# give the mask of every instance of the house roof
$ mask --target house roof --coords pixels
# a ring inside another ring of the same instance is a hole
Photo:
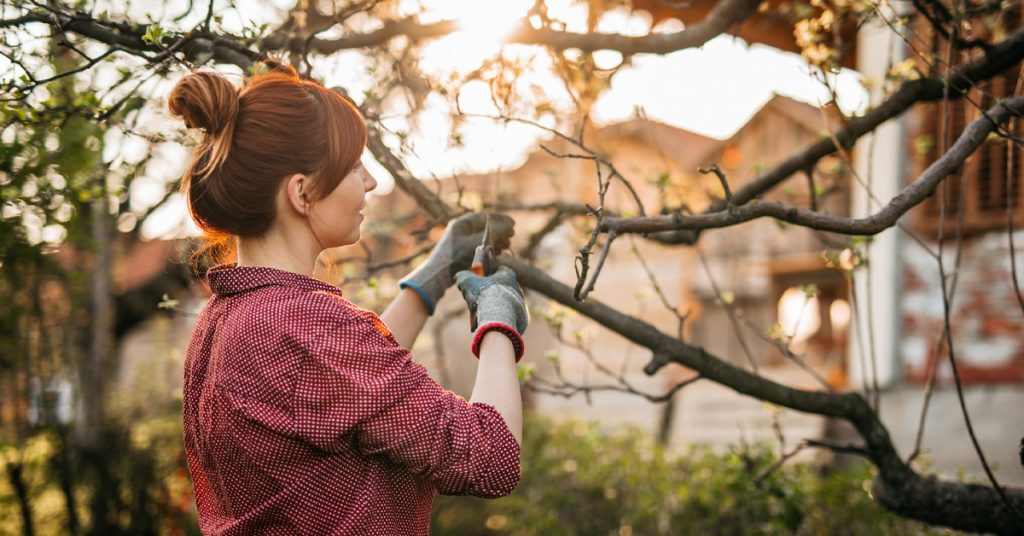
[[[730,139],[720,140],[642,117],[598,127],[590,125],[584,134],[584,141],[588,147],[600,151],[604,147],[615,148],[618,142],[629,141],[653,147],[682,170],[692,171],[715,162],[723,149],[740,137],[749,133],[753,125],[773,115],[783,117],[810,133],[817,135],[824,127],[821,109],[781,95],[774,95]],[[527,155],[522,164],[514,168],[479,174],[460,174],[455,177],[442,178],[433,189],[451,193],[456,178],[461,187],[487,198],[491,188],[515,186],[516,182],[494,181],[496,177],[521,173],[538,173],[549,167],[557,158],[537,147]],[[413,209],[412,203],[406,196],[392,192],[375,200],[378,206],[387,206],[391,210]],[[566,141],[557,139],[540,142],[555,152],[575,153],[580,151]]]
[[[641,118],[635,118],[624,122],[613,124],[601,128],[597,130],[599,137],[623,137],[651,145],[673,160],[683,169],[694,169],[704,164],[702,157],[722,145],[723,141],[712,138],[652,120]]]
[[[584,134],[584,142],[589,148],[599,151],[604,147],[614,147],[616,141],[628,140],[653,147],[675,163],[682,169],[693,170],[706,163],[703,158],[723,145],[723,141],[645,118],[636,118],[599,127],[588,126]],[[458,174],[458,180],[465,185],[482,184],[477,181],[495,177],[495,173],[510,173],[514,171],[554,157],[539,147],[529,153],[520,167],[479,174]],[[539,142],[555,151],[580,152],[568,142],[557,138],[549,141]]]
[[[816,133],[822,132],[826,126],[824,119],[828,115],[834,115],[827,107],[823,113],[823,109],[779,94],[774,94],[751,118],[740,130],[741,131],[745,128],[762,114],[768,112],[777,112],[787,117],[811,132]]]

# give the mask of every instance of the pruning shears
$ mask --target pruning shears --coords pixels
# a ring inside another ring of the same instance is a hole
[[[470,269],[475,274],[482,277],[487,275],[493,271],[495,265],[494,248],[489,242],[490,226],[489,214],[485,220],[485,227],[482,239],[481,244],[476,247]]]

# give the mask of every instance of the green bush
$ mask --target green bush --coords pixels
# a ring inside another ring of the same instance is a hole
[[[866,491],[873,474],[869,465],[823,473],[806,464],[788,463],[773,471],[766,471],[777,459],[768,446],[739,446],[722,455],[699,447],[674,456],[657,446],[650,437],[636,429],[609,435],[584,422],[553,423],[533,417],[525,426],[521,482],[509,497],[489,501],[470,497],[438,497],[433,510],[432,534],[592,535],[667,534],[723,535],[914,534],[948,534],[952,532],[896,517],[873,502]]]
[[[18,445],[0,443],[0,510],[0,536],[24,534],[23,520],[16,495],[6,472],[8,464],[15,462],[20,464],[30,503],[34,534],[41,536],[69,534],[71,517],[62,485],[60,464],[69,463],[78,532],[82,534],[131,535],[161,534],[186,536],[199,534],[194,512],[191,487],[186,470],[182,447],[180,413],[173,413],[131,424],[108,423],[103,431],[103,449],[93,453],[72,449],[61,430],[53,428],[38,429]],[[98,511],[104,513],[105,523],[101,526],[93,516]]]

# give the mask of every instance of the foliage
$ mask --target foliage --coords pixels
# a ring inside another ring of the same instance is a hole
[[[105,457],[104,474],[96,474],[95,465],[88,466],[83,474],[75,474],[73,493],[78,504],[89,504],[93,499],[96,483],[104,478],[116,481],[116,494],[106,501],[113,521],[112,534],[199,534],[182,448],[179,410],[160,417],[128,425],[121,423],[109,426],[104,434]],[[52,427],[38,430],[26,440],[20,449],[8,444],[0,446],[5,466],[19,457],[32,501],[34,532],[42,536],[68,534],[68,513],[61,487],[62,454],[69,453],[67,431]],[[9,520],[0,525],[0,536],[21,534],[21,520],[16,499],[8,479],[3,477],[0,481],[0,519]],[[86,526],[90,526],[89,511],[79,513]]]
[[[667,451],[641,430],[626,429],[610,433],[602,431],[596,424],[570,420],[558,423],[535,417],[526,421],[520,485],[510,496],[492,501],[466,497],[438,497],[434,507],[432,534],[509,534],[513,535],[608,534],[674,534],[729,535],[740,534],[785,535],[850,534],[947,534],[951,532],[899,518],[874,503],[865,491],[874,475],[870,465],[858,464],[848,468],[818,468],[806,463],[790,462],[770,472],[769,467],[779,459],[769,446],[739,444],[723,454],[695,446],[680,454]]]

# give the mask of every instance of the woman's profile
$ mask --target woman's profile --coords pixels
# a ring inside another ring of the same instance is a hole
[[[499,497],[514,490],[520,475],[521,402],[515,364],[524,351],[521,335],[529,321],[522,293],[510,269],[479,277],[467,269],[486,225],[497,249],[507,247],[513,231],[513,221],[505,215],[467,214],[451,222],[425,262],[401,281],[399,294],[380,316],[348,301],[336,287],[311,277],[316,260],[322,250],[357,243],[367,195],[377,184],[359,162],[367,140],[364,120],[354,105],[316,82],[300,79],[290,67],[268,60],[239,87],[215,72],[193,72],[181,77],[168,98],[170,112],[203,133],[181,182],[191,213],[218,264],[205,274],[212,296],[195,323],[186,356],[183,395],[184,442],[202,532],[206,534],[426,534],[434,492]],[[410,355],[409,349],[441,296],[456,281],[469,307],[475,333],[470,351],[480,359],[476,381],[470,401],[442,389]]]

